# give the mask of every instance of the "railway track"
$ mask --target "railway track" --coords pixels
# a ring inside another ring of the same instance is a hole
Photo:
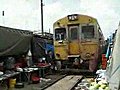
[[[46,90],[73,90],[73,89],[78,82],[79,84],[80,80],[84,77],[81,75],[69,75],[67,76],[66,76],[58,81],[54,84],[45,89]]]
[[[70,71],[68,68],[67,70],[63,71],[65,70],[59,71],[51,75],[49,75],[45,78],[48,78],[52,80],[47,83],[45,82],[44,84],[43,82],[41,83],[39,88],[36,90],[76,90],[75,87],[78,86],[79,82],[80,84],[81,82],[84,78],[93,78],[95,74],[96,73],[86,72],[88,71],[81,72],[81,69],[80,71],[78,70],[74,70]]]

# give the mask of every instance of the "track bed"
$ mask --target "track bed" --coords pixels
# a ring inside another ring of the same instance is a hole
[[[82,76],[80,75],[71,75],[67,76],[63,78],[51,86],[45,89],[46,90],[71,90],[82,78]]]

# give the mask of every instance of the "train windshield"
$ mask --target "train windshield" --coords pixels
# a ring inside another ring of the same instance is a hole
[[[55,40],[65,40],[66,38],[66,29],[64,28],[58,28],[56,29],[55,30]]]
[[[90,26],[82,26],[82,39],[90,39],[94,38],[94,26],[92,25]]]
[[[78,39],[78,32],[79,28],[76,24],[76,26],[69,26],[69,38],[70,40],[74,40]]]

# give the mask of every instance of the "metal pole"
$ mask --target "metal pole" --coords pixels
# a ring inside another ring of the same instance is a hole
[[[43,27],[43,0],[41,0],[41,26],[42,36],[44,34]]]
[[[5,25],[4,19],[5,13],[6,12],[2,11],[2,17],[3,25]]]
[[[49,35],[50,33],[50,27],[49,29]]]

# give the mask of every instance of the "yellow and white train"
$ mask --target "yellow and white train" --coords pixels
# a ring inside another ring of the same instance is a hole
[[[85,15],[76,14],[72,14],[58,20],[53,24],[54,42],[54,48],[55,58],[56,60],[61,61],[62,67],[63,69],[65,65],[68,68],[78,68],[80,69],[92,71],[92,72],[96,70],[101,56],[101,51],[104,43],[104,39],[103,34],[97,21],[95,18]]]

